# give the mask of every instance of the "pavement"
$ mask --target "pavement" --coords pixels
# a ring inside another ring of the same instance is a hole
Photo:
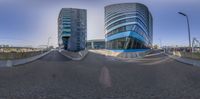
[[[65,57],[56,51],[52,51],[52,52],[36,61],[22,65],[12,67],[0,68],[0,99],[199,99],[200,95],[200,68],[195,66],[190,65],[179,62],[163,54],[160,54],[139,59],[116,59],[112,57],[109,57],[91,52],[81,61],[73,61]]]
[[[78,52],[72,52],[64,50],[60,50],[59,52],[63,55],[70,59],[78,61],[83,59],[87,54],[88,53],[88,49],[83,50]]]
[[[199,66],[200,68],[200,60],[196,59],[193,59],[181,57],[173,55],[172,55],[165,53],[167,55],[171,58],[172,58],[178,61],[183,63],[188,64],[195,66]]]
[[[109,50],[104,49],[100,49],[98,50],[89,50],[90,52],[94,52],[95,53],[104,55],[112,57],[123,58],[138,58],[143,57],[147,54],[145,53],[149,53],[150,50],[145,51],[131,52],[117,52]]]

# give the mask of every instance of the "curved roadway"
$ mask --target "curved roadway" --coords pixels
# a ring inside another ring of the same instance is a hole
[[[78,61],[73,61],[63,56],[56,51],[53,51],[47,55],[33,62],[18,66],[9,68],[0,68],[0,99],[198,99],[200,96],[200,68],[181,63],[169,58],[162,54],[154,56],[147,57],[143,59],[127,59],[125,60],[108,57],[90,52],[84,60]]]

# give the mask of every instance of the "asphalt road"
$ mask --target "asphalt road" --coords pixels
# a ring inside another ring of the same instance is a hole
[[[200,95],[200,67],[196,67],[178,62],[162,54],[154,56],[150,56],[143,59],[118,59],[97,54],[91,52],[87,55],[85,59],[81,61],[73,61],[63,56],[56,51],[53,51],[47,55],[33,62],[18,66],[9,68],[0,68],[0,99],[199,99]]]

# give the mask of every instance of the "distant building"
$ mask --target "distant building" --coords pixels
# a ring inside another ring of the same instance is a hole
[[[105,34],[106,42],[106,48],[110,50],[120,50],[120,52],[124,52],[129,51],[127,52],[142,51],[152,48],[153,34],[153,19],[151,14],[146,6],[142,4],[138,3],[121,3],[119,4],[115,4],[109,5],[105,7],[105,30],[106,36]]]
[[[90,49],[105,49],[105,40],[103,39],[97,39],[93,40],[88,40],[87,43],[87,48]]]
[[[70,51],[77,51],[84,50],[86,47],[87,28],[87,13],[85,9],[67,8],[62,8],[59,15],[58,20],[58,42],[59,48],[64,49]]]

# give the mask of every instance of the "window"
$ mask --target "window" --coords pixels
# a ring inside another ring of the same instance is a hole
[[[63,31],[62,34],[70,34],[70,32]]]
[[[67,32],[71,32],[71,29],[67,28],[69,29],[63,29],[63,31]]]
[[[137,38],[129,37],[123,37],[125,38],[121,38],[106,42],[108,43],[106,44],[108,49],[119,49],[117,50],[122,49],[142,49],[147,48],[146,44],[142,41],[138,40]]]

